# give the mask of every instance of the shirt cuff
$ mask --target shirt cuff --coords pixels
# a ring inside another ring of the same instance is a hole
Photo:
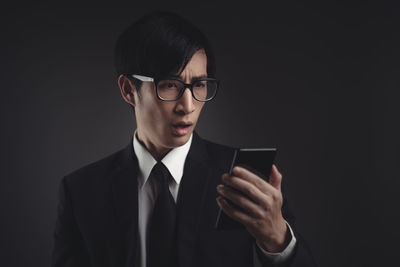
[[[290,231],[291,236],[291,240],[287,246],[282,252],[276,253],[269,252],[267,251],[257,242],[256,243],[259,248],[267,258],[275,264],[281,263],[288,259],[290,257],[294,250],[296,242],[296,237],[295,237],[292,229],[288,223],[286,222],[287,225]]]

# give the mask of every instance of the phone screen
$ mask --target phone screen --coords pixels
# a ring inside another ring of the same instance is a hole
[[[232,169],[236,166],[240,166],[245,168],[259,176],[268,182],[269,181],[269,177],[276,153],[276,148],[242,148],[235,151],[230,169],[230,174],[232,174]],[[232,229],[245,227],[242,224],[232,219],[227,215],[220,209],[217,218],[215,227],[218,229]],[[228,200],[229,203],[239,209],[241,209]]]

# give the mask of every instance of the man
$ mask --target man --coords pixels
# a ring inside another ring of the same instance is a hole
[[[146,16],[137,21],[121,34],[115,47],[115,63],[118,76],[118,83],[123,99],[133,107],[138,127],[126,148],[63,177],[60,188],[60,197],[53,255],[53,266],[149,266],[254,266],[258,260],[264,266],[286,265],[291,266],[313,266],[313,260],[305,243],[295,230],[293,219],[283,200],[281,189],[282,176],[274,165],[269,183],[243,168],[234,168],[233,176],[227,175],[234,149],[201,139],[194,130],[201,111],[207,101],[212,100],[218,89],[219,82],[215,78],[215,65],[213,53],[205,36],[193,25],[176,14],[164,12],[157,12]],[[230,230],[218,230],[214,227],[219,207],[232,218],[243,224],[245,228]],[[226,198],[239,206],[240,210],[229,204]],[[239,191],[233,190],[222,184],[227,184]]]

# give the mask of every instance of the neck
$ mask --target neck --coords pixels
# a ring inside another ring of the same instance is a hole
[[[136,136],[140,144],[142,144],[148,151],[156,161],[160,161],[171,149],[172,148],[164,148],[158,147],[153,143],[149,141],[151,140],[145,140],[147,139],[143,138],[139,131],[136,131]]]

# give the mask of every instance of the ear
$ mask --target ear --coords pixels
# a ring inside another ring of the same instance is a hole
[[[134,107],[136,105],[134,93],[135,93],[135,88],[133,84],[130,79],[129,79],[125,76],[121,74],[118,78],[118,85],[120,89],[121,94],[123,98],[126,102]]]

